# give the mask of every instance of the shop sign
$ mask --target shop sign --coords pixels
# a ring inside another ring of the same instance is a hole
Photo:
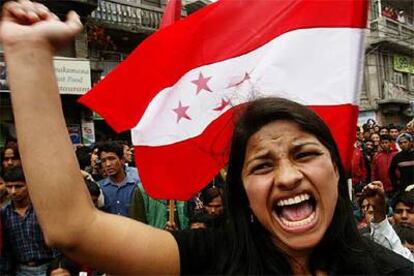
[[[400,72],[414,74],[414,58],[409,57],[405,56],[394,55],[393,58],[393,62],[394,70]]]
[[[55,72],[56,74],[60,94],[65,94],[82,95],[89,91],[91,87],[91,81],[90,62],[86,60],[63,58],[59,57],[54,59]],[[7,76],[5,62],[0,62],[0,92],[9,92],[9,88],[7,80]]]
[[[82,139],[83,143],[85,146],[89,146],[95,143],[95,137],[94,124],[93,120],[82,119],[81,125],[82,127]]]
[[[73,124],[68,126],[67,127],[68,131],[71,141],[73,145],[77,145],[81,144],[81,128],[79,124]]]
[[[58,83],[60,93],[65,94],[82,95],[89,91],[91,87],[91,81],[90,62],[87,60],[56,58],[54,61],[55,71]]]

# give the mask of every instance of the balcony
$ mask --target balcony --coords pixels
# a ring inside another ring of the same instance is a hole
[[[98,24],[108,28],[121,30],[134,33],[142,33],[149,34],[157,30],[160,24],[163,12],[163,8],[146,6],[144,5],[131,2],[127,2],[124,0],[100,0],[96,10],[91,13],[91,20]]]
[[[413,98],[413,96],[414,92],[409,90],[407,86],[403,85],[400,85],[394,82],[384,80],[383,86],[384,98],[381,100],[384,102],[393,102],[404,103],[408,104]]]
[[[400,22],[391,18],[384,16],[380,16],[369,22],[370,31],[367,42],[371,45],[382,43],[387,43],[394,46],[399,48],[408,53],[414,50],[414,27],[413,22],[411,17],[405,22]]]

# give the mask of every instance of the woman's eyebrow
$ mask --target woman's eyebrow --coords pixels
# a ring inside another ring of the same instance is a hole
[[[300,141],[296,142],[293,142],[294,149],[302,148],[302,147],[310,145],[318,146],[322,145],[321,144],[315,141],[316,142],[312,141]]]
[[[262,150],[254,154],[247,160],[246,164],[248,165],[252,162],[258,159],[264,159],[269,158],[270,154],[270,151],[268,150]]]

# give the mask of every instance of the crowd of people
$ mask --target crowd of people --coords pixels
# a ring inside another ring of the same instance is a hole
[[[413,121],[409,122],[405,128],[400,128],[392,124],[387,126],[377,125],[374,120],[370,120],[361,127],[357,127],[356,138],[352,160],[352,181],[355,198],[355,216],[358,221],[358,227],[363,234],[372,237],[381,232],[380,237],[375,237],[376,241],[389,248],[395,248],[396,234],[404,246],[414,253],[414,160]],[[367,199],[367,195],[362,192],[371,183],[381,183],[382,191],[381,200],[372,202]],[[382,227],[372,224],[377,210],[381,210],[380,221],[384,221]]]
[[[352,160],[352,182],[355,189],[356,193],[360,192],[364,186],[372,181],[381,181],[388,196],[390,198],[404,190],[410,185],[414,183],[414,157],[413,134],[412,122],[408,123],[405,129],[401,129],[394,125],[384,126],[380,126],[371,121],[362,126],[362,131],[358,126],[356,132],[356,140]]]
[[[90,147],[77,147],[75,155],[69,140],[55,82],[52,61],[54,52],[81,31],[82,24],[75,12],[69,13],[66,21],[62,21],[41,4],[25,1],[5,3],[0,31],[7,61],[18,141],[8,141],[1,151],[2,178],[0,187],[8,193],[2,193],[0,273],[15,275],[75,275],[81,273],[135,275],[177,274],[308,275],[413,275],[414,256],[411,251],[413,243],[413,146],[412,125],[396,134],[394,147],[389,133],[378,126],[366,126],[357,141],[353,158],[352,175],[356,197],[353,211],[347,180],[349,176],[343,167],[337,146],[328,127],[317,114],[305,106],[286,99],[272,97],[257,99],[247,104],[237,118],[226,173],[217,175],[206,188],[188,202],[156,200],[148,196],[139,179],[139,170],[134,167],[131,149],[126,143],[102,142]],[[398,150],[389,162],[389,170],[384,171],[385,163],[379,156],[392,152]]]
[[[81,171],[92,200],[96,208],[108,213],[128,217],[155,227],[169,231],[213,227],[219,227],[223,222],[224,216],[223,189],[224,181],[222,175],[218,174],[209,184],[192,199],[186,202],[171,200],[156,200],[147,195],[139,178],[137,169],[134,165],[133,148],[126,142],[112,142],[97,143],[93,147],[83,146],[78,146],[75,151]],[[3,247],[0,259],[0,274],[17,274],[26,270],[33,274],[33,267],[38,267],[39,271],[48,271],[53,275],[58,272],[66,271],[74,275],[83,270],[91,272],[91,268],[74,262],[66,258],[56,250],[49,249],[46,245],[28,194],[16,139],[9,139],[1,149],[0,192],[0,204],[2,208],[2,227]],[[56,264],[60,264],[56,270],[52,269]]]

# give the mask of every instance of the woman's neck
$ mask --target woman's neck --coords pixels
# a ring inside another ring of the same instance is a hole
[[[290,264],[294,275],[309,275],[310,273],[308,269],[308,256],[291,256],[290,259]]]
[[[308,257],[302,258],[295,257],[291,257],[290,259],[291,261],[290,262],[293,274],[294,275],[311,275],[311,273],[308,268]],[[325,276],[327,275],[326,271],[320,270],[316,270],[316,276]]]

